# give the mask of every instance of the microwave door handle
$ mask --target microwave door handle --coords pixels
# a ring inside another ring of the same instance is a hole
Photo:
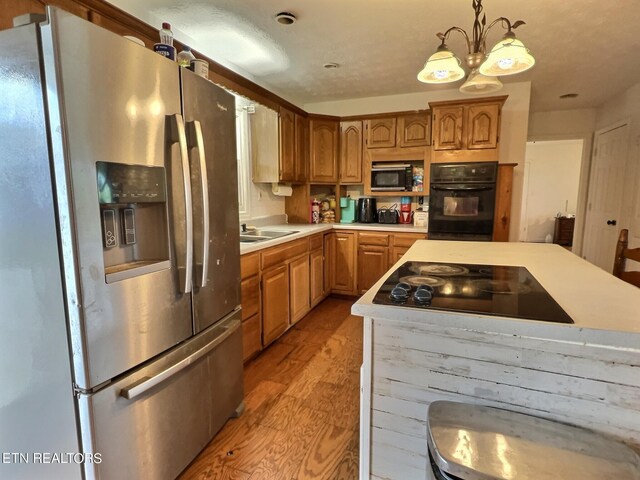
[[[448,191],[485,191],[490,190],[496,188],[492,186],[466,187],[450,187],[434,185],[431,185],[431,189],[435,190]]]
[[[185,235],[186,239],[185,248],[185,270],[184,279],[180,278],[180,291],[185,294],[191,292],[192,284],[193,234],[192,203],[189,162],[185,128],[182,115],[178,114],[171,115],[171,142],[179,144],[181,166],[183,185],[183,198],[185,210]]]
[[[202,273],[200,278],[196,279],[199,287],[204,288],[207,284],[209,259],[209,234],[210,230],[209,199],[207,168],[205,153],[204,142],[201,123],[199,121],[187,122],[187,130],[190,148],[196,148],[198,152],[202,199],[202,227],[203,231],[202,235],[203,239],[202,252]]]

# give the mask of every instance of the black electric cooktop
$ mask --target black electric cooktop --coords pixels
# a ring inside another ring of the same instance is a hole
[[[575,323],[569,316],[524,266],[499,266],[447,263],[417,262],[406,262],[391,275],[375,295],[373,303],[403,307],[473,313],[569,324]]]

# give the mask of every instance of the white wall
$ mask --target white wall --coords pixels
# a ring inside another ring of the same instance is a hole
[[[575,215],[577,210],[579,184],[582,161],[583,140],[561,140],[556,141],[528,142],[525,159],[524,212],[520,239],[529,242],[544,242],[547,235],[553,235],[555,223],[555,217],[558,213]]]
[[[630,235],[630,243],[632,247],[640,246],[640,81],[632,87],[611,99],[598,109],[596,120],[596,129],[605,128],[621,121],[627,121],[630,128],[627,161],[625,171],[625,181],[623,199],[623,210],[620,224],[620,228],[628,228]]]
[[[510,240],[515,242],[518,238],[520,227],[525,149],[527,139],[531,82],[507,83],[497,95],[510,95],[503,107],[500,138],[500,157],[498,161],[502,163],[517,163],[518,165],[514,170],[514,177],[512,207],[512,219],[510,235]],[[355,99],[307,104],[303,105],[303,109],[311,113],[341,116],[348,116],[422,109],[427,109],[429,101],[437,101],[457,99],[470,99],[469,95],[462,94],[456,89],[447,89],[429,90],[430,87],[425,86],[425,91],[417,93]]]
[[[529,139],[556,138],[581,138],[585,136],[591,136],[595,130],[597,109],[579,109],[543,112],[531,112],[529,118],[528,135]]]

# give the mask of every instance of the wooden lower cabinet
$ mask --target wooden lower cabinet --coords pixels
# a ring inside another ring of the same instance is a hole
[[[264,346],[268,345],[288,329],[289,325],[290,311],[289,296],[288,294],[290,285],[289,270],[289,264],[285,264],[272,268],[262,273],[262,309],[263,331],[262,338]]]
[[[390,267],[394,265],[398,262],[403,255],[409,250],[409,247],[395,247],[395,246],[390,249],[389,261],[389,265]]]
[[[360,245],[358,249],[358,256],[357,260],[358,264],[357,275],[357,288],[359,293],[363,294],[381,278],[385,274],[388,269],[389,257],[389,248],[384,246]]]
[[[290,288],[289,292],[290,304],[290,324],[293,325],[306,315],[310,309],[310,271],[309,254],[304,254],[289,263],[289,268]]]
[[[321,248],[310,253],[309,267],[310,289],[309,293],[310,301],[310,307],[313,308],[323,300],[325,296],[324,271],[325,273],[324,257],[324,253]]]
[[[262,347],[261,334],[261,319],[259,315],[255,315],[242,322],[243,344],[243,361],[247,361],[260,351]]]
[[[325,258],[324,267],[324,279],[323,283],[324,287],[324,294],[325,296],[330,294],[334,287],[335,281],[335,266],[336,258],[335,254],[336,244],[336,234],[333,232],[324,235],[324,254]]]
[[[261,308],[260,282],[259,271],[259,253],[254,253],[241,256],[241,278],[242,329],[243,337],[243,360],[246,361],[256,355],[262,349],[261,320],[260,312]]]
[[[356,233],[335,232],[335,263],[333,266],[333,285],[332,292],[340,294],[353,295],[357,295],[356,282]]]

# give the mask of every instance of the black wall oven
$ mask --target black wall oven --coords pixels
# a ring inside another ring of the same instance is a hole
[[[473,162],[471,163],[437,164],[431,164],[431,172],[429,204],[429,239],[446,240],[492,241],[498,162]]]

